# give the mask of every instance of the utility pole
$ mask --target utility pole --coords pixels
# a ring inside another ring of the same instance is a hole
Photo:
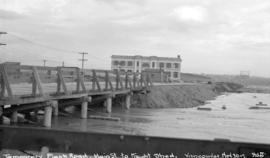
[[[3,34],[7,34],[7,32],[1,32],[0,30],[0,35]],[[0,42],[0,46],[6,45],[7,44],[1,43]]]
[[[82,67],[82,72],[84,72],[84,63],[89,60],[85,59],[85,55],[89,53],[84,52],[80,52],[78,53],[82,55],[82,58],[78,60],[82,62],[82,66],[81,69]]]
[[[44,68],[46,65],[47,60],[45,60],[45,59],[43,60]]]

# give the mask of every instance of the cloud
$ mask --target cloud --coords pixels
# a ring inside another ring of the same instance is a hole
[[[24,18],[26,16],[22,14],[20,14],[18,13],[13,11],[5,10],[0,9],[0,19],[11,20]]]
[[[176,16],[177,16],[179,20],[184,21],[186,21],[201,22],[205,21],[206,15],[206,9],[204,7],[200,6],[182,6],[180,7],[175,9],[174,12]]]
[[[162,56],[176,56],[180,52],[184,60],[183,70],[200,73],[214,72],[227,73],[239,72],[238,69],[251,65],[259,61],[270,57],[269,51],[270,31],[270,2],[267,0],[238,0],[233,3],[231,3],[226,0],[187,0],[143,0],[89,0],[85,1],[71,0],[0,0],[1,4],[0,9],[1,27],[2,31],[13,32],[27,39],[46,45],[58,48],[64,48],[70,50],[77,50],[89,52],[89,67],[96,67],[109,68],[110,64],[109,59],[112,54],[138,54]],[[77,58],[79,58],[78,54],[67,55],[62,52],[41,49],[36,46],[35,47],[20,41],[5,41],[2,35],[1,41],[8,43],[5,51],[10,51],[16,47],[16,51],[21,52],[22,57],[29,52],[46,52],[48,60],[54,55],[58,57],[63,56],[64,60],[79,64]],[[263,71],[253,70],[258,74],[268,75]],[[41,60],[43,57],[42,53],[37,54]],[[98,60],[93,56],[104,59],[104,61]],[[242,56],[249,60],[242,61]],[[234,66],[228,67],[227,62]],[[13,19],[11,20],[3,20],[1,19]],[[252,73],[253,67],[250,67]],[[0,54],[4,52],[0,50]],[[260,67],[259,63],[256,67]],[[8,57],[11,59],[12,55]]]

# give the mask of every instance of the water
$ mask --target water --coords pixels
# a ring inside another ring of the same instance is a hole
[[[75,118],[65,117],[54,118],[53,123],[53,128],[86,131],[108,133],[144,135],[152,136],[173,137],[182,138],[203,139],[212,140],[217,138],[228,139],[232,141],[263,143],[270,144],[270,109],[264,109],[250,110],[249,107],[254,106],[260,101],[266,104],[270,107],[270,94],[240,93],[242,94],[232,94],[222,95],[203,106],[212,108],[212,111],[202,111],[195,108],[182,109],[178,108],[162,109],[136,109],[125,110],[118,108],[113,108],[113,112],[110,116],[115,117],[119,117],[121,121],[111,121],[90,119],[86,120],[79,119],[79,113],[76,114]],[[107,116],[109,115],[95,109],[96,110],[89,111],[91,115],[102,115]],[[221,109],[223,105],[226,105],[226,110]]]

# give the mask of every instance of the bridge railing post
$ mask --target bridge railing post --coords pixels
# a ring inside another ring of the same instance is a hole
[[[135,90],[136,86],[136,79],[137,81],[136,77],[136,73],[134,71],[133,76],[133,87]]]
[[[78,94],[80,91],[80,69],[78,68],[76,68],[76,74],[77,78],[76,83],[76,90]]]
[[[7,69],[6,65],[5,64],[1,64],[0,66],[1,76],[2,77],[1,88],[2,88],[1,93],[2,97],[4,97],[5,93],[5,89],[7,90],[8,98],[11,99],[13,98],[13,94],[10,83],[8,78]]]
[[[61,86],[63,88],[64,94],[68,94],[66,83],[63,77],[63,75],[61,67],[57,67],[57,93],[60,94],[61,90]]]
[[[77,85],[77,93],[81,92],[80,89],[80,85],[82,89],[83,94],[84,93],[86,92],[86,89],[84,81],[84,74],[82,76],[79,68],[76,68],[77,78],[77,83],[76,81]],[[81,72],[83,73],[85,72]]]
[[[40,79],[39,74],[36,67],[33,66],[32,68],[33,70],[33,76],[36,83],[36,85],[39,91],[39,94],[42,96],[44,96],[44,93],[42,84]]]
[[[97,75],[95,70],[92,70],[93,77],[92,86],[92,90],[95,90],[96,89],[95,85],[97,85],[97,90],[100,91],[101,91],[100,85],[98,80]]]
[[[109,90],[108,89],[109,83],[109,75],[108,71],[105,71],[105,91]]]
[[[127,71],[125,74],[125,87],[127,90],[129,85],[128,84],[129,76]]]

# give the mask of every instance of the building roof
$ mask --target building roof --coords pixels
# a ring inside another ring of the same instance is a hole
[[[132,56],[124,55],[112,55],[111,58],[115,58],[128,59],[142,59],[157,60],[171,60],[178,61],[182,61],[181,57],[180,56],[179,54],[177,57],[166,57],[150,56],[146,56],[136,55]]]

